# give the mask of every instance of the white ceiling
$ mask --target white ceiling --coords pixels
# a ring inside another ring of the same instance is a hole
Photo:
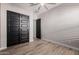
[[[49,9],[47,9],[43,6],[42,5],[40,9],[37,13],[34,11],[37,11],[39,6],[41,5],[30,6],[32,7],[34,12],[37,14],[41,14],[48,11],[53,8],[61,4],[58,3],[54,4],[47,4],[46,2],[45,6]]]
[[[13,3],[14,5],[22,8],[27,9],[27,7],[32,9],[35,14],[35,12],[35,10],[36,12],[39,6],[39,4],[37,5],[31,6],[30,3]],[[52,4],[47,4],[46,2],[45,6],[46,5],[48,9],[47,9],[43,6],[42,5],[39,11],[39,12],[36,13],[37,14],[41,14],[48,11],[53,8],[59,5],[60,5],[60,3]]]

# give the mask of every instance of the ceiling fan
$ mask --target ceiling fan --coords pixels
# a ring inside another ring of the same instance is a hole
[[[34,11],[37,13],[38,13],[43,6],[46,10],[50,9],[46,6],[49,5],[56,5],[56,3],[29,3],[31,7],[32,6],[39,6],[36,8],[38,9]]]

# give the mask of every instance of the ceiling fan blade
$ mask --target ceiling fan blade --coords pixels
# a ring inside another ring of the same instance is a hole
[[[35,13],[38,13],[41,7],[40,5],[36,11],[35,9]]]
[[[38,12],[40,10],[41,6],[39,6],[38,8]]]
[[[34,6],[40,4],[38,3],[30,3],[29,2],[30,6]]]
[[[44,7],[48,10],[47,6],[45,4]]]
[[[39,5],[38,10],[40,10],[41,5],[40,7]]]

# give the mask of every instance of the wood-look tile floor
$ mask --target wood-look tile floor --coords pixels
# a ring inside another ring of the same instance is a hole
[[[25,43],[14,46],[7,48],[7,49],[0,52],[0,55],[78,55],[79,53],[79,51],[78,51],[64,47],[60,45],[55,44],[44,40],[36,40],[36,41],[29,43]]]

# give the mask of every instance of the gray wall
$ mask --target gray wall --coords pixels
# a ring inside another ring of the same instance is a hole
[[[1,2],[0,4],[0,24],[1,22]],[[0,40],[1,42],[1,23],[0,25]],[[1,43],[0,42],[0,47],[1,47]]]
[[[33,36],[35,40],[36,37],[36,20],[33,20]]]
[[[79,4],[75,4],[71,3],[73,4],[69,3],[71,4],[62,4],[50,10],[46,13],[43,14],[38,17],[41,17],[42,18],[41,23],[42,21],[41,25],[42,29],[41,27],[42,33],[42,39],[44,39],[52,41],[57,42],[61,44],[66,44],[64,45],[70,46],[75,48],[79,48]]]

